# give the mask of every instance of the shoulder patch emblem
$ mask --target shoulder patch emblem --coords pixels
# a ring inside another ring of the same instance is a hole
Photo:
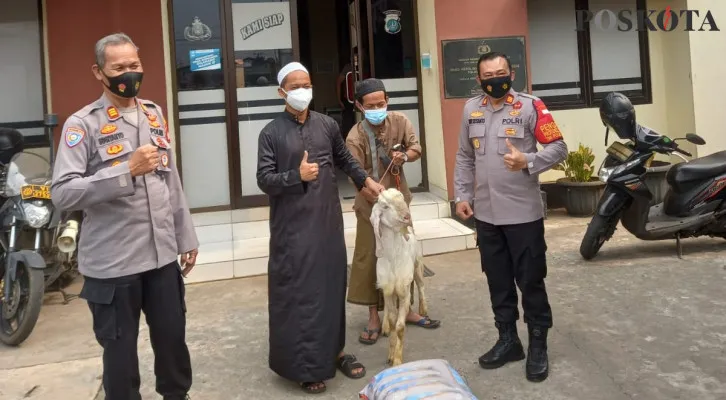
[[[110,155],[114,155],[120,153],[124,148],[125,147],[121,144],[116,144],[112,145],[107,148],[107,153]]]
[[[117,130],[117,126],[113,124],[105,124],[107,125],[103,126],[100,132],[105,135],[108,134],[110,134],[116,131]]]
[[[510,94],[506,97],[505,103],[508,104],[512,104],[514,101],[514,96]]]
[[[165,153],[163,153],[160,158],[161,159],[161,163],[163,167],[167,167],[169,163],[169,159],[167,154]]]
[[[481,104],[482,106],[486,106],[488,102],[488,97],[485,96],[482,101]]]
[[[66,145],[71,148],[81,143],[86,134],[84,130],[74,127],[70,127],[66,129],[64,136]]]
[[[477,110],[477,111],[472,112],[470,115],[472,118],[478,118],[483,116],[485,114],[482,112]]]
[[[120,116],[119,112],[116,108],[115,106],[109,106],[106,111],[107,113],[107,115],[110,121],[114,121],[118,119]]]

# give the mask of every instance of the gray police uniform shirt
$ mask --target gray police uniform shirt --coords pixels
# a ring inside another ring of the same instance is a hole
[[[567,147],[557,126],[543,102],[535,96],[510,90],[500,109],[495,109],[488,96],[484,95],[475,97],[467,101],[464,107],[455,164],[454,183],[456,202],[466,201],[472,204],[475,219],[495,225],[521,224],[544,218],[538,175],[563,161],[567,155]],[[506,139],[526,156],[527,168],[517,172],[506,169],[503,157],[510,152],[506,143]],[[537,143],[544,148],[538,152]]]
[[[160,107],[153,102],[137,98],[137,106],[130,110],[119,110],[104,96],[70,116],[64,125],[55,163],[51,190],[53,205],[64,211],[82,210],[84,215],[78,246],[79,272],[86,276],[102,279],[130,275],[162,267],[177,260],[178,255],[198,248],[198,241],[175,163],[166,121]],[[132,178],[128,162],[135,149],[146,144],[154,144],[159,150],[160,164],[156,171]]]

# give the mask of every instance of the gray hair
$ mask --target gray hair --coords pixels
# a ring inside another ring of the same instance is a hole
[[[134,43],[129,36],[123,33],[115,33],[102,38],[95,43],[95,60],[100,69],[104,67],[106,62],[105,51],[108,46],[116,46],[125,44],[129,44],[133,45],[138,52],[138,47]]]

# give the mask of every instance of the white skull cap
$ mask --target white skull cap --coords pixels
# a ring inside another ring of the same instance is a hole
[[[303,71],[309,74],[308,70],[301,63],[297,62],[290,62],[282,68],[279,72],[277,76],[278,84],[282,85],[281,84],[285,77],[292,72],[297,71]]]

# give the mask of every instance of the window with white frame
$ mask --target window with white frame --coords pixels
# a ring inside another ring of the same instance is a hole
[[[40,12],[40,1],[26,1],[0,0],[0,34],[0,127],[17,129],[24,135],[26,147],[41,147],[48,146],[48,138],[45,134],[44,127],[45,99],[44,88]]]
[[[598,106],[600,101],[608,92],[617,91],[626,94],[634,104],[650,103],[651,99],[647,31],[637,31],[636,11],[645,9],[645,0],[528,0],[528,14],[532,87],[533,94],[541,98],[553,109],[566,109]],[[584,29],[578,30],[578,14],[582,16],[587,9],[594,17],[602,10],[609,10],[614,13],[604,12],[592,21],[579,24]],[[615,14],[624,11],[632,22],[633,29],[627,30],[622,21],[610,20]],[[623,29],[607,29],[617,25]]]

